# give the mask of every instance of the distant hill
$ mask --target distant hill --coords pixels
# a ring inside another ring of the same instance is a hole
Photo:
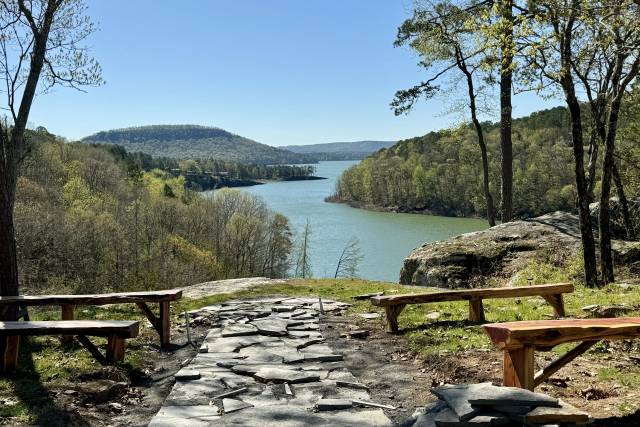
[[[83,138],[80,142],[103,144],[118,144],[130,152],[141,152],[156,156],[170,157],[180,159],[211,159],[258,164],[276,164],[307,163],[314,160],[309,156],[262,144],[219,128],[194,125],[154,125],[104,131]]]
[[[388,148],[394,145],[397,141],[356,141],[352,142],[341,142],[301,145],[293,145],[280,147],[295,153],[311,155],[318,160],[358,160],[363,159],[369,155],[378,151],[384,148]]]

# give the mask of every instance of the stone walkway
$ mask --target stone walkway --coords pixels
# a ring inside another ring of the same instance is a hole
[[[280,427],[309,426],[390,426],[391,422],[380,408],[371,402],[367,389],[344,367],[342,355],[333,351],[324,341],[319,325],[320,305],[316,298],[271,298],[247,301],[232,301],[203,308],[191,315],[208,317],[215,325],[206,336],[200,352],[186,367],[176,374],[176,383],[157,415],[152,420],[149,426],[276,426]],[[332,301],[322,300],[323,311],[344,310],[348,304]]]

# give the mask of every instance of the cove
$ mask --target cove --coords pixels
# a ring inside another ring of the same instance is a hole
[[[359,238],[361,252],[363,256],[359,270],[359,277],[374,280],[397,282],[404,258],[415,248],[425,243],[444,239],[463,233],[481,230],[489,227],[484,219],[455,218],[427,215],[384,212],[376,212],[353,208],[343,204],[324,202],[325,197],[333,193],[336,180],[344,170],[359,162],[355,161],[328,161],[317,164],[316,175],[328,178],[324,180],[275,182],[240,189],[261,196],[272,210],[282,213],[288,217],[296,233],[300,233],[308,218],[312,232],[310,250],[310,258],[315,278],[333,277],[340,254],[346,243],[353,237]]]

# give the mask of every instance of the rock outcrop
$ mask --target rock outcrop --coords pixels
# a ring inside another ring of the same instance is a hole
[[[400,284],[457,288],[473,287],[474,282],[479,278],[502,273],[517,265],[523,266],[529,260],[541,251],[547,251],[559,257],[574,254],[581,249],[579,221],[576,215],[563,212],[556,212],[526,220],[520,220],[498,225],[487,230],[465,234],[443,241],[427,243],[413,251],[405,260],[400,275]],[[640,261],[640,243],[634,242],[614,241],[614,256],[618,263],[632,264]]]

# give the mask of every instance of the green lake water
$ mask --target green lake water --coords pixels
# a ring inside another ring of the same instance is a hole
[[[340,254],[346,243],[353,237],[359,238],[363,258],[360,264],[359,276],[367,279],[397,282],[403,259],[415,248],[426,242],[441,240],[460,234],[487,228],[487,221],[479,219],[455,218],[416,214],[376,212],[353,208],[343,204],[327,203],[323,199],[333,193],[335,182],[342,171],[358,162],[352,161],[326,161],[317,165],[316,175],[329,178],[325,180],[307,181],[278,182],[243,188],[243,190],[262,197],[271,209],[286,215],[299,234],[308,218],[312,232],[310,248],[310,259],[315,277],[333,277]]]

